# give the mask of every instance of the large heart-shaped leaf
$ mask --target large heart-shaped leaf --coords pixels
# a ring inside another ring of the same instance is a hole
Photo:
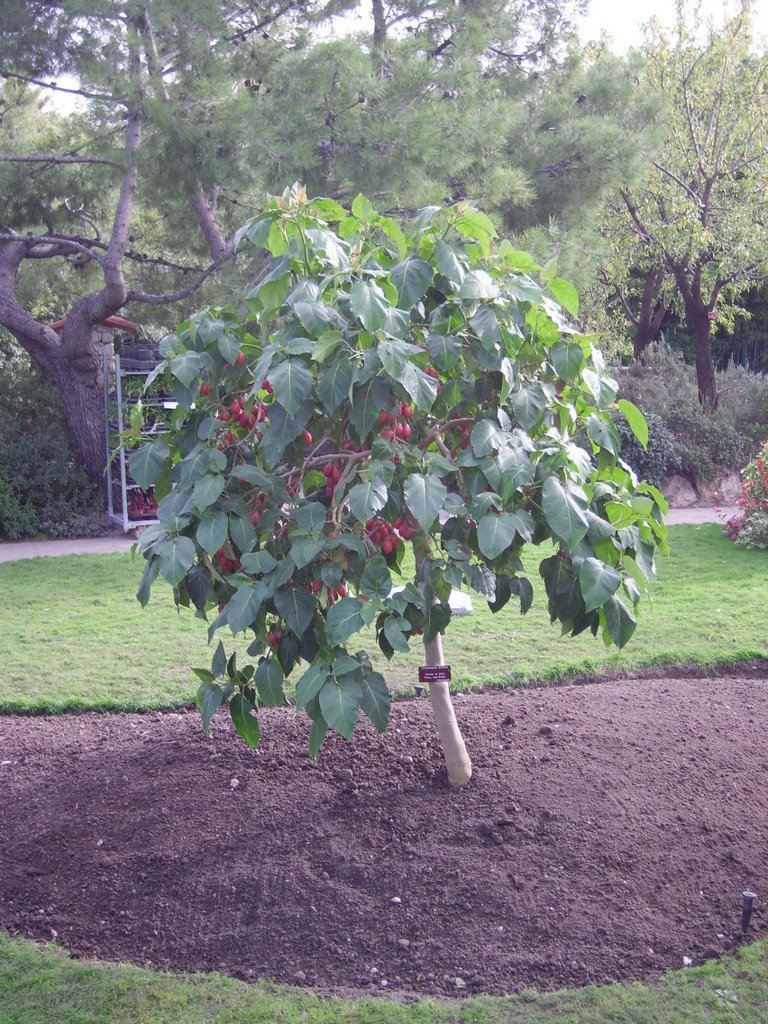
[[[365,626],[365,621],[361,612],[363,605],[356,597],[346,597],[334,604],[328,611],[326,621],[326,631],[330,642],[334,644],[341,644]]]
[[[269,378],[274,394],[275,399],[291,417],[295,416],[310,392],[312,385],[312,374],[303,361],[297,358],[289,358],[271,369]]]
[[[244,697],[242,693],[235,693],[230,702],[231,717],[236,730],[250,748],[258,748],[260,741],[260,729],[258,719],[254,714],[255,710],[254,705]]]
[[[477,527],[478,546],[483,555],[492,560],[496,558],[509,548],[513,542],[516,534],[516,522],[509,513],[501,512],[500,514],[490,513],[479,520]]]
[[[579,581],[587,612],[592,611],[602,605],[613,595],[620,585],[622,578],[620,572],[596,558],[588,557],[582,563],[579,570]]]
[[[552,532],[570,548],[574,548],[585,535],[590,526],[586,514],[586,503],[582,501],[561,483],[557,477],[552,476],[545,480],[542,490],[542,505],[545,519]]]
[[[438,477],[432,475],[410,474],[406,480],[404,487],[404,496],[407,507],[423,530],[427,532],[431,529],[445,500],[448,490]]]
[[[338,682],[332,678],[326,681],[319,695],[320,708],[324,719],[332,729],[347,739],[351,739],[359,714],[363,698],[363,689],[359,682],[350,677],[343,677],[343,682]]]

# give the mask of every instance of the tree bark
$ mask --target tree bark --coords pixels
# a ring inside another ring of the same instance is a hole
[[[71,440],[77,456],[94,485],[105,495],[106,482],[105,473],[107,460],[106,451],[105,417],[103,391],[103,380],[99,353],[91,346],[91,359],[81,361],[77,368],[65,359],[58,360],[50,370],[51,375],[61,396],[63,409],[69,429]]]
[[[646,272],[633,346],[633,353],[635,360],[639,360],[649,345],[658,338],[665,317],[669,309],[668,305],[660,300],[661,290],[665,276],[662,270]]]
[[[708,317],[708,310],[704,309],[688,314],[688,319],[693,327],[696,355],[696,369],[699,400],[705,411],[711,412],[717,408],[718,402],[715,373],[711,347],[711,324]]]
[[[430,699],[437,729],[445,759],[449,782],[452,787],[460,787],[469,783],[472,773],[472,765],[456,719],[449,691],[448,683],[443,681],[429,683]],[[441,635],[437,635],[430,643],[425,643],[425,658],[427,665],[444,665]]]

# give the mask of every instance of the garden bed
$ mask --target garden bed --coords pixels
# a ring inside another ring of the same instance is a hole
[[[364,726],[353,744],[333,737],[313,767],[306,756],[307,722],[287,709],[264,713],[264,747],[250,752],[235,736],[223,714],[213,722],[213,741],[204,740],[196,712],[0,718],[0,863],[0,928],[41,941],[56,940],[76,955],[177,969],[220,970],[249,979],[263,977],[330,990],[439,995],[555,988],[647,977],[719,954],[740,941],[741,890],[760,893],[748,938],[766,932],[768,817],[768,672],[758,663],[736,674],[713,678],[641,678],[589,685],[470,694],[457,698],[457,710],[476,768],[468,788],[451,792],[446,783],[427,699],[397,702],[385,737]]]

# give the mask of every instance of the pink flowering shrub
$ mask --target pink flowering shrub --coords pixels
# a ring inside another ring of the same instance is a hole
[[[741,494],[737,502],[739,514],[728,521],[724,528],[728,537],[738,543],[757,548],[768,549],[768,441],[760,449],[757,456],[742,472],[743,480]]]

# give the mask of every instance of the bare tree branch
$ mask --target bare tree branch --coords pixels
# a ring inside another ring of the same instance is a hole
[[[71,254],[78,252],[102,265],[105,258],[94,252],[93,247],[98,243],[84,242],[71,237],[54,235],[23,235],[17,232],[0,232],[0,241],[19,242],[25,246],[24,259],[42,259]]]
[[[116,104],[124,105],[128,102],[125,99],[107,94],[92,93],[87,90],[63,87],[54,82],[49,82],[16,73],[4,71],[6,72],[0,72],[0,78],[9,79],[14,79],[38,86],[47,89],[68,94],[82,96],[83,98]]]
[[[177,302],[190,296],[211,276],[226,262],[233,257],[234,253],[230,247],[221,257],[214,261],[191,282],[185,287],[174,292],[162,295],[133,290],[128,291],[126,302],[140,302],[150,305],[162,305]]]
[[[75,164],[97,164],[115,167],[122,170],[124,165],[106,158],[94,156],[80,156],[49,154],[38,154],[22,156],[10,154],[0,154],[0,162],[19,163]]]

